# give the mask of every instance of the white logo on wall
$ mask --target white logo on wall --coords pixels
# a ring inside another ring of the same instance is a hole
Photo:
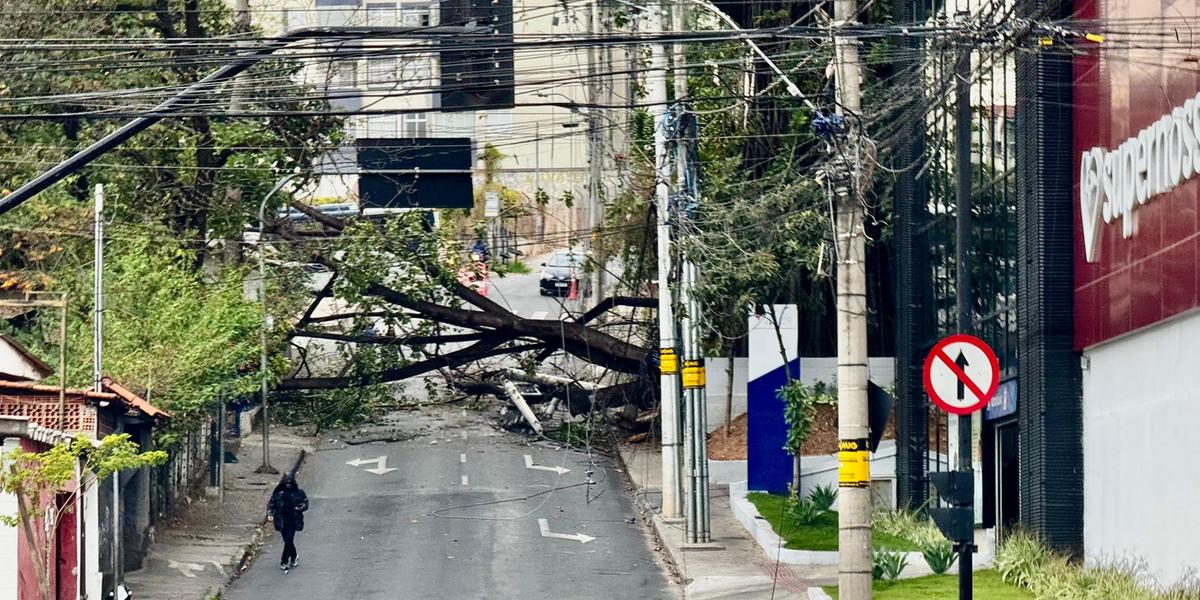
[[[1136,210],[1157,195],[1170,191],[1200,171],[1200,94],[1184,103],[1111,151],[1096,147],[1082,154],[1080,169],[1080,203],[1086,261],[1095,263],[1102,225],[1121,219],[1122,238],[1131,238],[1137,231]]]

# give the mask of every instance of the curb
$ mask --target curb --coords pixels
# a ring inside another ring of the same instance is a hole
[[[637,486],[630,475],[630,468],[619,448],[615,453],[616,459],[620,465],[624,476],[631,490],[633,504],[643,512],[643,519],[648,522],[655,541],[667,559],[668,567],[671,573],[678,581],[682,587],[686,590],[687,582],[679,570],[681,559],[664,540],[665,529],[670,527],[662,518],[657,510],[646,501],[645,494],[649,489]]]
[[[748,493],[746,482],[730,483],[730,504],[736,518],[754,539],[770,560],[776,560],[786,564],[832,566],[838,564],[838,551],[819,551],[786,549],[780,537],[747,497]],[[920,552],[905,553],[909,565],[923,564],[924,558]]]
[[[810,600],[832,600],[832,597],[821,588],[815,586],[809,588],[807,592]]]
[[[206,599],[222,598],[225,591],[230,583],[239,577],[251,564],[264,538],[265,526],[267,522],[265,514],[256,528],[252,537],[240,556],[238,557],[231,576],[222,584],[211,586],[207,594]],[[292,467],[287,472],[294,477],[302,466],[308,455],[308,450],[302,447]]]

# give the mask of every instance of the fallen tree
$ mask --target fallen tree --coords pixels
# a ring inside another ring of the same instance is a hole
[[[321,263],[336,273],[286,334],[289,340],[312,338],[341,342],[354,352],[387,349],[405,358],[393,366],[326,376],[289,376],[276,387],[285,391],[361,387],[402,380],[445,369],[459,369],[485,359],[527,353],[535,364],[560,351],[617,373],[632,375],[632,381],[595,391],[595,399],[603,406],[635,400],[640,407],[652,405],[656,386],[643,384],[657,380],[657,361],[649,350],[588,323],[615,306],[653,307],[654,298],[611,297],[574,320],[524,318],[458,281],[460,265],[452,257],[461,256],[461,250],[432,232],[424,231],[403,216],[387,223],[336,219],[297,202],[291,205],[310,216],[322,231],[297,232],[291,222],[272,223],[269,230],[299,248],[345,239],[334,251],[309,249],[304,261]],[[314,317],[315,310],[322,301],[333,296],[356,308],[336,315]],[[571,394],[570,411],[587,410],[589,393]],[[397,331],[382,335],[363,331],[378,320]],[[442,354],[442,347],[466,343],[470,345]],[[474,389],[499,390],[477,380]],[[398,263],[404,265],[399,276],[395,271]]]

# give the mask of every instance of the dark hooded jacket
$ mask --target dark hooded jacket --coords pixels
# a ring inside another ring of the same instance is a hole
[[[298,531],[303,530],[304,524],[303,512],[308,509],[308,500],[306,494],[296,483],[294,477],[286,474],[274,490],[270,500],[268,509],[274,520],[274,528],[281,531],[286,527]]]

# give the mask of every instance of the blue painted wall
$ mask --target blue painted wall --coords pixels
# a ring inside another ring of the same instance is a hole
[[[783,448],[786,441],[787,427],[784,417],[784,403],[777,395],[777,391],[785,385],[788,371],[782,365],[758,378],[748,382],[747,390],[748,464],[748,490],[786,493],[792,477],[792,457]],[[790,371],[793,378],[798,378],[800,373],[800,360],[795,358],[790,365]]]

